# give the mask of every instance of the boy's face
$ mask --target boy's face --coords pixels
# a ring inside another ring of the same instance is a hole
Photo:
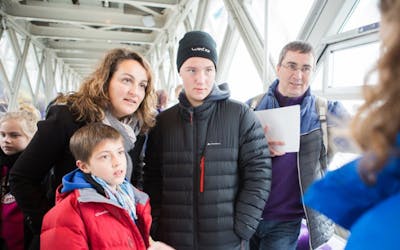
[[[19,121],[15,119],[9,119],[0,124],[0,144],[1,148],[6,155],[12,155],[20,152],[24,150],[30,141],[30,138],[23,132],[21,127]]]
[[[117,140],[106,139],[98,144],[94,149],[90,158],[88,162],[77,160],[76,164],[84,173],[88,173],[93,175],[102,179],[106,182],[114,189],[123,182],[126,174],[127,161],[123,144],[121,139]]]
[[[191,105],[195,107],[201,105],[206,97],[209,95],[212,90],[214,84],[215,78],[216,73],[214,63],[210,59],[199,57],[191,57],[186,60],[182,65],[179,73],[182,79],[185,92],[187,98],[191,104]]]

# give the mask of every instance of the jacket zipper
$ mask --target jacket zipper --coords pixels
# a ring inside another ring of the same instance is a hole
[[[203,193],[204,191],[204,179],[205,163],[205,157],[204,154],[201,158],[200,163],[200,193]]]

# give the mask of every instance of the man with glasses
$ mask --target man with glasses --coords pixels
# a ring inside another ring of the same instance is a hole
[[[286,45],[281,51],[277,68],[278,79],[273,82],[268,90],[253,108],[257,110],[270,109],[294,105],[300,105],[301,120],[300,125],[300,150],[296,153],[287,153],[276,150],[276,146],[283,145],[285,142],[268,140],[269,147],[272,158],[272,177],[271,192],[264,209],[262,219],[250,243],[251,249],[286,250],[296,249],[301,223],[304,217],[307,221],[310,236],[309,247],[314,249],[328,240],[333,232],[332,223],[322,215],[308,209],[302,202],[303,193],[313,180],[320,178],[327,169],[327,156],[323,141],[323,135],[317,109],[316,96],[312,95],[310,91],[309,83],[315,68],[315,59],[312,46],[306,42],[294,41]],[[328,100],[327,106],[329,114],[337,115],[345,118],[348,114],[340,103]],[[247,101],[250,105],[252,100]]]

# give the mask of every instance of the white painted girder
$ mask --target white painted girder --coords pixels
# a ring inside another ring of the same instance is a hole
[[[75,5],[65,6],[64,4],[59,7],[54,7],[54,4],[28,5],[23,5],[12,2],[11,4],[7,5],[5,11],[10,15],[18,19],[55,22],[66,23],[74,23],[90,25],[107,26],[115,26],[127,28],[132,28],[148,30],[158,30],[162,28],[165,22],[164,18],[159,16],[154,18],[155,25],[151,28],[143,24],[143,15],[136,15],[112,12],[107,8],[94,8],[90,9],[86,8],[81,8],[80,5]]]

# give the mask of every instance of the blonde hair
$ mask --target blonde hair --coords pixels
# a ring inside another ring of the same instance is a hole
[[[89,123],[102,121],[105,115],[104,111],[111,105],[108,92],[111,78],[118,68],[121,62],[128,60],[135,60],[144,68],[147,74],[148,82],[145,92],[145,96],[137,111],[135,113],[142,124],[141,132],[143,133],[155,125],[155,99],[153,75],[150,65],[141,55],[131,50],[124,48],[117,48],[108,52],[92,74],[88,78],[84,80],[78,92],[65,95],[61,94],[56,98],[55,103],[67,103],[72,111],[79,121],[85,121]]]
[[[0,118],[0,125],[5,122],[11,120],[15,120],[19,122],[22,131],[30,140],[36,132],[37,130],[37,123],[40,119],[39,112],[35,109],[33,107],[29,107],[29,109],[23,107],[18,111],[8,112],[3,114]]]
[[[395,145],[396,136],[400,129],[400,109],[398,108],[400,104],[400,62],[398,58],[400,54],[400,15],[400,1],[394,0],[380,0],[379,7],[384,25],[384,29],[390,28],[390,33],[387,37],[383,37],[380,57],[375,70],[378,74],[379,85],[373,86],[364,85],[363,91],[365,102],[360,108],[352,121],[351,127],[353,136],[363,151],[368,153],[373,156],[368,158],[368,160],[362,161],[360,167],[368,174],[373,174],[382,169]],[[365,79],[368,80],[372,72],[370,72]]]

